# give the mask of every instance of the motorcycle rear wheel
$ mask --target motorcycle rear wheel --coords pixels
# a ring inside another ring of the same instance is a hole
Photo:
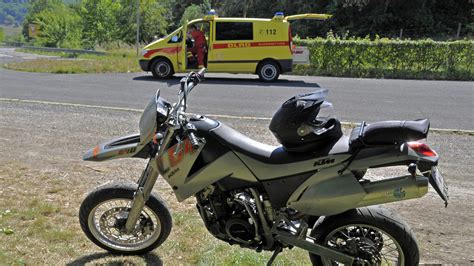
[[[417,243],[414,234],[405,222],[391,210],[381,207],[368,207],[355,209],[333,216],[326,217],[316,223],[311,233],[318,243],[332,248],[365,261],[370,265],[418,265],[419,261],[419,252]],[[331,261],[314,254],[309,253],[310,258],[313,265],[338,265],[337,262]]]
[[[137,185],[137,184],[129,182],[114,182],[103,185],[97,188],[87,196],[80,206],[79,218],[82,230],[91,241],[100,247],[114,254],[131,255],[143,254],[156,248],[162,244],[170,234],[172,223],[172,219],[169,211],[164,202],[156,194],[152,193],[140,215],[135,228],[132,232],[125,232],[125,225]]]

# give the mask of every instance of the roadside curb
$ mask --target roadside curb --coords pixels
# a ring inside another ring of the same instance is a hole
[[[140,113],[144,110],[140,109],[137,109],[120,107],[102,106],[84,104],[56,102],[36,100],[30,100],[7,98],[0,98],[0,102],[21,103],[25,103],[38,104],[59,106],[72,107],[92,108],[99,109],[116,111],[120,111]],[[474,136],[474,130],[450,129],[430,128],[429,132],[440,133],[445,133]],[[260,117],[242,116],[225,115],[211,114],[204,114],[207,116],[218,118],[230,119],[253,120],[257,120],[270,121],[271,118]],[[360,123],[350,122],[341,122],[341,125],[345,127],[352,128],[356,127]]]

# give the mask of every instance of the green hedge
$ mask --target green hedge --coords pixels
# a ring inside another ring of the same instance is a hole
[[[325,39],[321,38],[313,39],[295,39],[295,45],[307,46],[310,52],[310,66],[295,66],[295,73],[302,74],[359,77],[386,78],[446,79],[461,80],[473,80],[474,72],[473,58],[474,48],[474,41],[464,40],[445,42],[439,42],[431,40],[419,40],[377,39],[373,40],[365,39],[342,39],[333,37]]]

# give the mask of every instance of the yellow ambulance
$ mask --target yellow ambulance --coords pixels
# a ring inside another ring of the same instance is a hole
[[[151,71],[155,78],[170,78],[174,73],[183,72],[198,68],[196,61],[197,54],[193,53],[193,40],[189,38],[188,29],[196,28],[205,34],[205,45],[203,45],[204,65],[208,72],[247,73],[258,74],[260,80],[269,82],[277,80],[280,74],[291,71],[293,62],[291,27],[289,21],[300,19],[310,19],[325,20],[332,16],[325,14],[300,14],[285,17],[283,13],[277,12],[273,18],[269,19],[247,18],[219,18],[212,9],[204,18],[190,21],[167,36],[148,44],[141,52],[139,62],[141,69],[147,72]]]

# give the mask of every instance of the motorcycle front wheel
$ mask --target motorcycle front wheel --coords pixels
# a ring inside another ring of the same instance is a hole
[[[417,243],[414,234],[403,220],[391,210],[381,207],[369,207],[355,209],[333,216],[326,217],[318,221],[315,225],[311,233],[318,243],[332,248],[359,259],[354,265],[418,265],[419,261],[419,252]],[[311,253],[309,255],[313,265],[340,265],[336,262]]]
[[[130,182],[115,182],[106,184],[97,188],[87,196],[81,205],[79,213],[79,218],[82,230],[91,241],[102,248],[116,254],[131,255],[142,254],[150,251],[161,245],[166,239],[170,233],[172,225],[172,219],[169,211],[164,202],[156,194],[152,193],[141,213],[133,231],[129,232],[125,231],[125,225],[131,206],[134,194],[138,185]]]

